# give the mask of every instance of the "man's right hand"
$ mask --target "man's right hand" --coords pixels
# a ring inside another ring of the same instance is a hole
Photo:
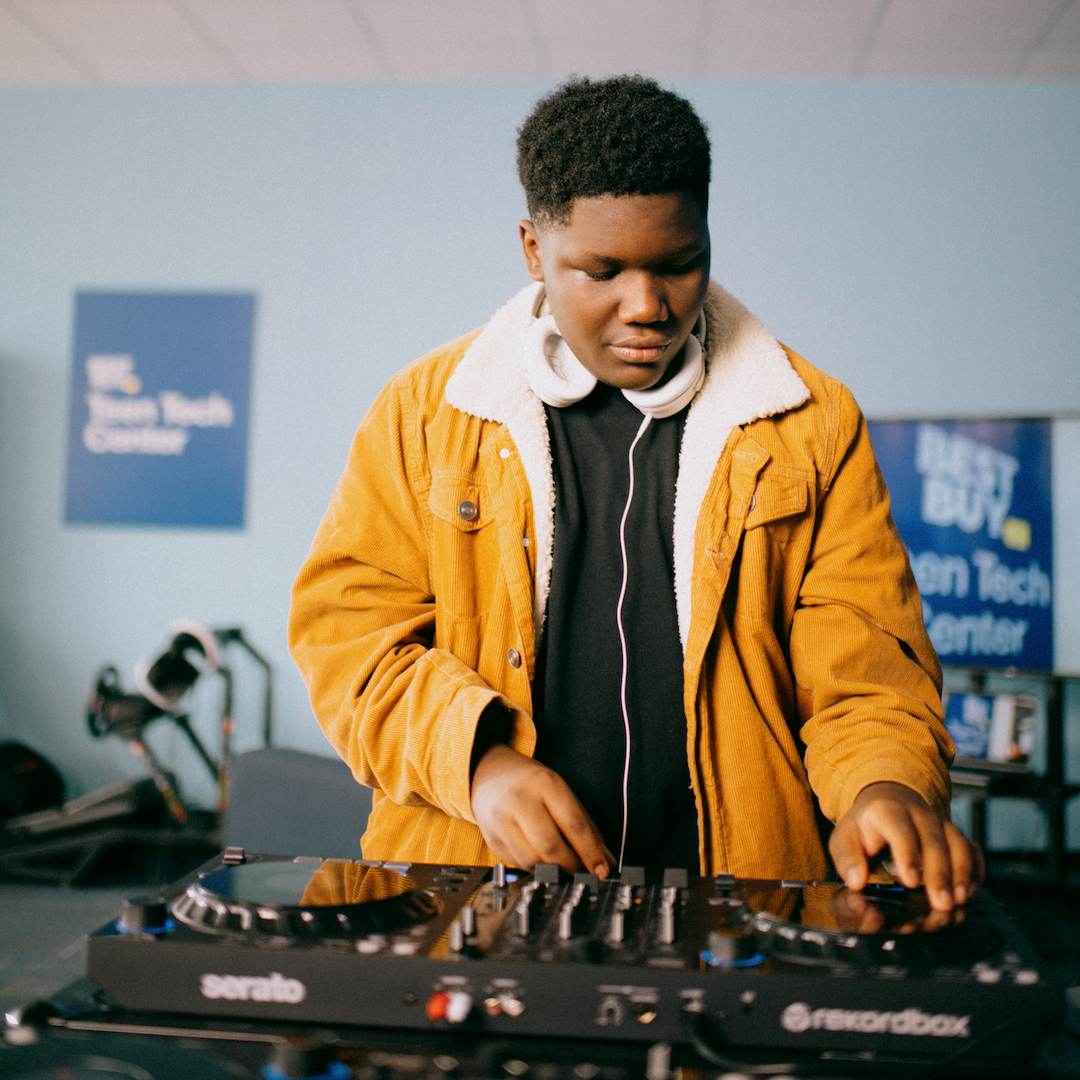
[[[530,871],[537,863],[555,863],[570,872],[586,869],[604,879],[615,865],[615,860],[589,816],[564,780],[548,767],[498,742],[486,751],[474,770],[471,789],[472,810],[488,846],[502,859],[513,866]]]

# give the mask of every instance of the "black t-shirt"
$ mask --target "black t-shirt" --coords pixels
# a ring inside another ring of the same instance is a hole
[[[545,632],[536,672],[537,759],[555,770],[571,786],[618,859],[623,829],[623,788],[626,742],[621,702],[623,658],[616,615],[624,570],[618,533],[629,490],[629,451],[644,417],[618,390],[600,383],[586,399],[563,409],[546,406],[556,492],[553,566]],[[697,819],[687,760],[682,663],[674,590],[673,547],[674,496],[685,411],[665,420],[652,420],[634,450],[635,487],[625,531],[629,570],[622,618],[628,655],[626,693],[630,731],[629,806],[624,863],[653,870],[682,866],[696,873],[699,867]]]

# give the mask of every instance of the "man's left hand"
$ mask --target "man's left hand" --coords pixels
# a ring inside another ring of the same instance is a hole
[[[838,822],[830,838],[829,849],[837,870],[849,888],[859,892],[869,880],[869,860],[889,847],[896,875],[904,886],[913,889],[924,883],[930,906],[939,911],[950,911],[955,904],[963,904],[979,889],[985,874],[983,855],[978,845],[970,841],[950,822],[944,820],[915,791],[899,783],[883,782],[872,784],[860,791],[850,809]]]

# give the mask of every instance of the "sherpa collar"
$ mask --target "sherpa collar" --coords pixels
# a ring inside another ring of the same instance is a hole
[[[716,466],[733,427],[794,408],[809,399],[810,391],[793,369],[782,346],[742,304],[711,280],[704,305],[707,326],[705,382],[689,408],[682,440],[674,512],[674,573],[679,630],[684,650],[690,626],[694,540],[699,514]],[[516,446],[531,489],[537,545],[534,614],[537,642],[542,632],[552,569],[555,491],[544,405],[529,387],[524,374],[522,340],[542,302],[543,283],[530,284],[499,310],[471,345],[446,384],[445,399],[451,406],[471,415],[505,425]]]

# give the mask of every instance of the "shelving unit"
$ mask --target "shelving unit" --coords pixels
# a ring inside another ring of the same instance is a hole
[[[972,766],[953,770],[953,795],[971,800],[971,838],[986,849],[988,804],[990,799],[1020,799],[1037,804],[1046,822],[1047,875],[1056,884],[1064,884],[1066,876],[1066,810],[1069,802],[1080,793],[1080,785],[1066,783],[1065,736],[1065,689],[1068,682],[1080,682],[1080,676],[1044,672],[951,667],[947,671],[967,678],[966,692],[985,693],[987,677],[1000,676],[1042,683],[1044,687],[1046,756],[1045,770],[1041,775],[1028,772],[996,772],[990,765],[984,769]]]

